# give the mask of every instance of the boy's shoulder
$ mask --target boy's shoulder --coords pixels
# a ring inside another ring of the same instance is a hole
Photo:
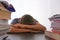
[[[11,24],[15,24],[20,22],[17,21],[21,19],[20,18],[16,18],[12,20]]]

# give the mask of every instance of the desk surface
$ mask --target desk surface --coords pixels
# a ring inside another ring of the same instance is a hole
[[[46,38],[44,34],[32,34],[28,33],[26,34],[8,34],[8,36],[7,40],[50,40],[52,39]]]

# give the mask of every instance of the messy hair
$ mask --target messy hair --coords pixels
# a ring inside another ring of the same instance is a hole
[[[30,25],[36,24],[33,17],[31,15],[27,14],[25,15],[23,15],[20,21],[21,24],[25,24]]]

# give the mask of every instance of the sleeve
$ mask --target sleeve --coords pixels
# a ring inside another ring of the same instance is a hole
[[[11,24],[15,24],[18,23],[18,18],[16,18],[12,20]]]

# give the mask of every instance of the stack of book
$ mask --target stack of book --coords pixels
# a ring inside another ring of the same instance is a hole
[[[7,3],[9,2],[4,1],[0,1],[0,39],[4,38],[5,37],[7,36],[5,35],[9,29],[8,19],[9,21],[11,18],[11,13],[16,11],[14,10],[13,6],[10,6],[12,5]]]
[[[53,40],[60,40],[60,32],[56,32],[58,33],[51,31],[45,31],[45,36],[51,38]]]
[[[60,14],[55,14],[57,15],[54,15],[50,18],[49,18],[51,22],[51,26],[52,30],[50,31],[46,31],[45,35],[55,39],[58,40],[60,40],[59,36],[60,38]]]

